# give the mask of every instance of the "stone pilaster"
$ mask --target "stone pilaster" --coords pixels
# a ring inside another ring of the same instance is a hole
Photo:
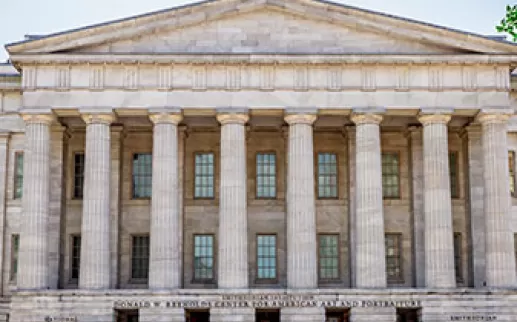
[[[467,203],[467,207],[470,217],[470,237],[472,260],[472,270],[474,287],[478,288],[483,287],[486,280],[485,273],[485,229],[484,206],[484,192],[483,165],[483,148],[481,136],[481,128],[480,124],[466,126],[468,162],[468,177],[469,187]]]
[[[303,289],[316,288],[318,284],[317,273],[316,213],[315,206],[313,145],[313,124],[317,118],[315,114],[293,114],[285,116],[285,121],[289,124],[288,155],[287,200],[287,287],[294,289]]]
[[[182,308],[167,308],[163,309],[157,308],[143,308],[139,310],[139,321],[142,322],[182,322],[186,321],[185,316],[185,310]]]
[[[178,188],[179,183],[178,176],[178,124],[182,118],[181,114],[164,110],[151,112],[150,118],[154,125],[153,130],[153,161],[151,211],[149,289],[176,289],[181,287],[181,264],[182,252],[180,235],[181,227]]]
[[[349,126],[347,129],[347,152],[349,168],[348,166],[349,182],[349,202],[348,206],[349,214],[349,223],[348,227],[349,239],[349,262],[354,264],[356,248],[355,227],[356,215],[356,184],[355,151],[355,127]],[[352,264],[350,266],[350,283],[351,287],[355,287],[356,275],[355,266]]]
[[[378,322],[397,322],[396,308],[392,307],[379,307],[371,308],[355,307],[350,310],[350,314],[349,321],[352,322],[369,322],[373,321]]]
[[[23,114],[22,116],[26,124],[25,137],[24,164],[24,175],[22,205],[23,213],[20,237],[19,260],[17,282],[18,289],[27,290],[48,289],[49,285],[48,227],[50,208],[50,160],[51,138],[50,127],[54,117],[50,114]]]
[[[484,209],[486,236],[486,283],[488,287],[497,288],[506,288],[515,287],[516,281],[514,242],[513,242],[509,179],[508,153],[507,142],[507,123],[510,115],[488,111],[482,111],[476,120],[482,125],[482,140],[484,167]]]
[[[302,307],[292,308],[286,307],[281,309],[281,322],[320,322],[325,320],[325,307]]]
[[[244,322],[255,321],[255,310],[252,308],[210,308],[210,322]]]
[[[110,125],[114,118],[112,113],[104,114],[83,114],[83,120],[87,123],[86,130],[84,186],[83,207],[81,234],[81,255],[79,283],[79,289],[109,289],[111,280],[111,264],[110,241],[111,224],[110,220],[111,168],[111,140]]]
[[[219,226],[218,287],[223,289],[238,288],[248,288],[247,212],[247,182],[246,159],[246,130],[245,125],[250,117],[245,113],[230,113],[218,113],[217,118],[221,125],[220,188],[219,213]]]
[[[6,210],[7,178],[8,169],[9,149],[10,133],[6,131],[0,131],[0,249],[3,250],[6,244],[6,238],[5,234],[6,228]],[[0,274],[0,293],[3,297],[5,291],[4,286],[6,284],[3,277],[4,274]],[[4,256],[0,256],[0,268],[5,272],[4,265],[5,265]],[[2,254],[6,254],[5,250]]]
[[[409,130],[409,138],[411,158],[412,198],[412,216],[413,238],[414,274],[415,286],[420,288],[425,287],[425,235],[424,214],[423,161],[423,150],[422,127],[411,127]]]
[[[427,288],[452,288],[456,286],[455,274],[451,200],[448,145],[448,123],[451,118],[450,114],[438,114],[421,114],[419,120],[423,126],[424,201],[425,243],[425,279]]]
[[[110,243],[111,259],[110,286],[113,290],[118,287],[119,257],[119,251],[120,235],[119,230],[120,226],[119,222],[121,215],[121,207],[120,203],[121,199],[121,175],[123,148],[123,141],[124,135],[123,130],[123,126],[119,125],[111,126],[111,171],[110,202],[110,211],[111,223],[110,232],[111,238]]]
[[[352,115],[351,119],[356,125],[355,157],[356,179],[356,203],[355,226],[355,272],[356,280],[355,287],[360,288],[382,288],[387,286],[386,274],[383,205],[381,156],[380,125],[382,115],[371,113],[357,113]]]

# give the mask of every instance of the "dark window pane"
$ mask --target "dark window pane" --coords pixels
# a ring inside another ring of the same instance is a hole
[[[324,280],[327,279],[339,279],[339,255],[338,235],[319,235],[319,278]]]
[[[257,279],[276,279],[276,235],[257,235]]]
[[[402,247],[401,243],[402,234],[391,233],[385,235],[386,266],[387,276],[388,283],[403,283],[402,266],[402,256],[401,251]]]
[[[132,279],[148,279],[149,257],[149,236],[133,236],[132,241],[132,273],[131,275]]]
[[[265,154],[263,153],[258,153],[256,156],[256,194],[257,198],[276,198],[276,155],[272,153]]]
[[[449,163],[450,177],[450,181],[451,197],[454,198],[458,198],[459,196],[458,175],[458,162],[457,153],[455,152],[450,152],[449,155]]]
[[[456,276],[456,282],[458,283],[462,283],[463,281],[462,266],[462,237],[461,233],[455,233],[454,236],[454,260]]]
[[[78,279],[79,277],[80,265],[80,257],[81,237],[79,236],[72,236],[72,247],[71,252],[72,250],[71,259],[71,279]]]
[[[213,235],[194,235],[194,280],[209,280],[213,279],[214,275],[213,267],[214,262],[213,249]]]
[[[150,198],[152,191],[152,154],[146,153],[139,153],[133,155],[133,172],[132,176],[133,188],[133,199],[144,198]]]
[[[195,177],[194,198],[214,198],[214,157],[213,153],[196,153],[195,156]]]
[[[84,174],[84,163],[85,159],[84,157],[84,153],[75,153],[74,156],[74,184],[73,197],[77,199],[82,199],[83,197]]]
[[[10,277],[10,281],[15,282],[16,280],[18,268],[18,263],[19,243],[20,237],[18,234],[15,234],[11,235],[11,266]]]
[[[382,174],[383,196],[385,198],[400,198],[399,175],[400,177],[399,168],[399,157],[398,153],[382,153]]]
[[[24,156],[23,152],[16,152],[15,155],[15,159],[14,180],[14,199],[18,199],[22,198],[23,192],[23,170]]]
[[[317,163],[318,178],[317,182],[318,186],[318,198],[337,198],[338,189],[337,188],[338,183],[337,172],[337,155],[333,153],[318,153]]]

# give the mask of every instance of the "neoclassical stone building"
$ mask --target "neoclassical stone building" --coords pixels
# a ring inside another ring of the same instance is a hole
[[[517,321],[517,292],[514,235],[517,231],[516,157],[517,121],[511,73],[517,66],[517,46],[505,41],[318,0],[213,0],[45,36],[29,36],[23,41],[6,45],[11,62],[0,66],[0,291],[0,321],[161,322],[263,322]]]

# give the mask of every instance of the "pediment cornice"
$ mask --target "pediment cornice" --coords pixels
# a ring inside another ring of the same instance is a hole
[[[469,53],[517,53],[517,46],[513,44],[494,40],[482,36],[370,11],[348,6],[317,0],[214,0],[176,8],[72,30],[43,37],[7,45],[7,49],[10,54],[31,53],[50,53],[70,51],[79,48],[103,44],[162,31],[184,28],[193,25],[234,15],[265,9],[278,10],[312,19],[329,22],[339,25],[349,26],[374,32],[379,32],[395,37],[417,41],[460,50]]]

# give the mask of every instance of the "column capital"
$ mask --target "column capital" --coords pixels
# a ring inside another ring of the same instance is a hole
[[[351,121],[357,125],[368,124],[377,124],[377,125],[381,123],[383,119],[383,115],[379,114],[369,113],[356,113],[354,112],[350,117]]]
[[[302,113],[298,113],[300,114],[292,113],[294,114],[289,114],[284,117],[285,121],[290,125],[297,124],[304,124],[311,125],[315,122],[317,118],[317,114]]]
[[[165,108],[161,109],[149,109],[149,118],[153,124],[174,124],[176,125],[180,123],[183,118],[182,114],[180,109],[172,108],[174,109]]]
[[[216,115],[218,121],[221,125],[230,124],[239,124],[243,125],[247,123],[249,119],[249,116],[247,112],[235,111],[237,112],[222,112]]]
[[[508,121],[513,114],[513,110],[509,109],[481,109],[476,118],[476,122],[482,124],[502,124],[506,125]]]
[[[81,117],[86,124],[104,124],[109,125],[115,121],[115,116],[111,110],[107,111],[100,111],[84,110],[80,110],[81,116]]]
[[[418,117],[419,122],[424,126],[426,126],[432,124],[448,124],[451,119],[451,115],[449,114],[436,113],[434,114],[420,113]]]
[[[52,113],[51,109],[25,109],[20,112],[21,117],[26,124],[42,124],[51,125],[56,119],[55,115]]]

